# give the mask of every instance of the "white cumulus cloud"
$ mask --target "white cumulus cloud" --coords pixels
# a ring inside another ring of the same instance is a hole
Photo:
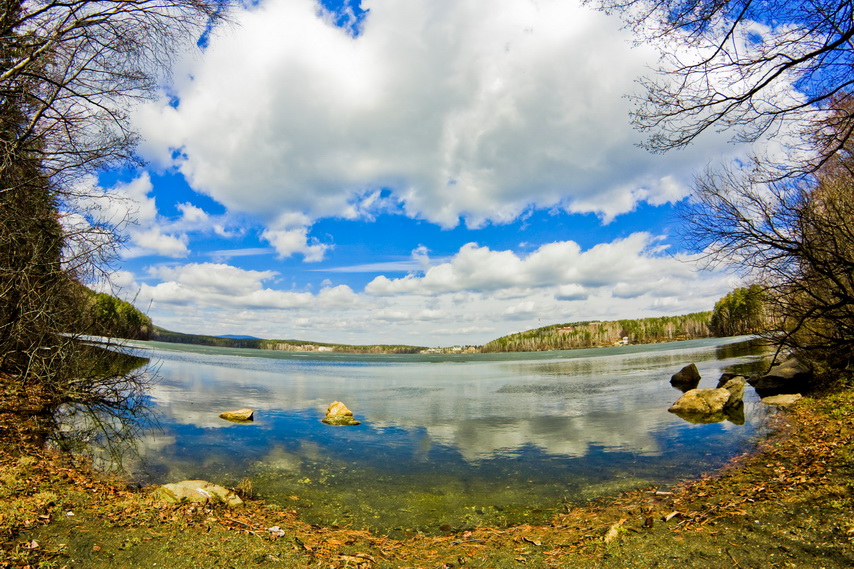
[[[139,301],[150,302],[156,310],[164,305],[182,305],[191,304],[197,308],[217,311],[250,310],[288,310],[300,308],[324,309],[345,308],[356,302],[356,295],[347,285],[325,287],[317,294],[301,291],[284,291],[266,286],[265,282],[276,279],[278,272],[248,270],[221,263],[192,263],[178,266],[163,265],[151,267],[149,277],[161,281],[155,284],[142,283],[139,294]]]
[[[724,272],[697,273],[683,257],[667,255],[656,238],[644,232],[585,250],[572,241],[549,244],[527,254],[466,245],[455,256],[432,265],[422,248],[415,250],[428,268],[401,278],[377,277],[360,292],[326,278],[318,290],[283,290],[277,271],[244,269],[223,263],[197,263],[153,266],[142,278],[136,304],[151,307],[151,315],[159,325],[175,330],[209,334],[244,333],[266,338],[291,338],[350,343],[407,343],[415,345],[445,345],[482,343],[502,335],[552,323],[597,319],[602,320],[680,314],[711,309],[715,301],[738,284]],[[121,278],[132,283],[130,274]]]
[[[173,89],[178,105],[167,100],[140,108],[137,123],[146,140],[142,150],[150,158],[169,164],[177,151],[179,168],[195,189],[210,195],[232,211],[254,215],[269,227],[265,237],[283,257],[301,253],[308,260],[321,260],[326,246],[306,238],[298,227],[281,225],[280,215],[305,215],[303,229],[322,217],[370,218],[372,212],[400,208],[409,215],[450,227],[465,219],[469,225],[511,221],[532,207],[560,207],[572,212],[594,212],[606,220],[633,209],[639,201],[660,204],[682,198],[687,192],[683,183],[691,168],[724,151],[720,137],[710,136],[690,151],[654,158],[635,146],[640,138],[628,122],[628,102],[624,97],[655,57],[651,50],[633,47],[617,19],[564,0],[512,0],[498,4],[487,0],[366,0],[362,6],[369,10],[359,36],[336,26],[314,0],[266,0],[233,12],[237,25],[216,30],[205,52],[179,69]],[[381,199],[380,188],[391,194]]]
[[[697,278],[691,265],[661,253],[654,236],[644,232],[638,232],[624,239],[597,245],[585,251],[574,241],[557,242],[544,245],[526,256],[521,256],[511,251],[496,251],[471,243],[466,245],[449,261],[430,267],[421,275],[414,273],[394,280],[381,275],[366,285],[365,292],[379,296],[405,294],[434,295],[462,291],[507,293],[514,290],[534,288],[555,287],[555,298],[570,300],[586,298],[588,288],[611,287],[623,297],[631,297],[630,289],[643,289],[643,292],[655,293],[657,289],[654,285],[665,273],[670,280]]]
[[[122,257],[129,258],[151,255],[157,255],[175,258],[186,257],[189,253],[187,234],[179,228],[169,227],[158,213],[155,198],[149,195],[154,190],[149,174],[143,171],[139,176],[127,182],[116,184],[108,188],[101,187],[94,178],[83,180],[75,190],[77,194],[76,205],[86,215],[77,220],[78,224],[103,224],[116,228],[128,238],[127,247],[121,251]]]

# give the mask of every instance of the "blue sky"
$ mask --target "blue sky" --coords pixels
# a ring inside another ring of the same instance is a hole
[[[318,3],[314,0],[265,0],[233,9],[232,24],[215,30],[204,45],[177,62],[160,98],[133,109],[146,168],[108,172],[89,182],[96,193],[115,198],[98,206],[106,220],[134,219],[125,232],[127,241],[112,276],[112,286],[150,314],[157,324],[176,331],[352,343],[479,344],[508,333],[557,322],[668,315],[711,309],[715,301],[740,282],[732,273],[699,271],[689,244],[679,243],[673,205],[688,197],[692,174],[711,163],[736,159],[746,151],[719,133],[708,133],[685,150],[654,156],[637,147],[643,137],[629,124],[630,94],[658,56],[651,48],[637,47],[617,19],[564,0],[407,0]]]

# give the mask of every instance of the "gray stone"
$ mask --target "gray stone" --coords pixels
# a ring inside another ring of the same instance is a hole
[[[724,388],[718,388],[714,389],[691,389],[684,393],[667,411],[681,415],[685,414],[698,415],[709,415],[722,413],[730,398],[731,392]]]
[[[722,387],[722,388],[727,390],[730,394],[730,396],[725,406],[733,406],[742,401],[747,381],[743,376],[735,376],[728,380]]]
[[[800,393],[808,390],[813,374],[810,368],[795,358],[790,358],[772,367],[768,373],[760,377],[753,378],[749,381],[760,396],[767,396],[779,394],[789,394]]]
[[[761,399],[761,403],[779,407],[788,407],[793,405],[798,402],[802,398],[801,394],[779,394],[781,395],[769,396]]]
[[[698,386],[701,377],[695,364],[693,363],[684,367],[678,372],[671,377],[670,381],[671,385],[685,392],[689,390],[694,389]]]
[[[241,498],[231,491],[223,487],[204,480],[187,480],[181,482],[162,485],[154,493],[155,499],[169,503],[178,504],[190,502],[195,503],[218,504],[224,504],[230,508],[244,504]]]

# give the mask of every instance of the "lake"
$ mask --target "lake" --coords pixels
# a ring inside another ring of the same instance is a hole
[[[733,457],[753,448],[766,427],[769,410],[748,387],[743,421],[691,425],[666,410],[682,393],[670,386],[669,377],[688,363],[696,363],[703,378],[699,387],[715,387],[721,372],[753,373],[762,363],[765,351],[743,338],[695,340],[663,344],[535,353],[443,355],[360,355],[227,349],[148,342],[133,343],[136,353],[151,358],[157,378],[147,397],[157,426],[147,429],[137,441],[135,458],[125,460],[125,468],[141,483],[159,483],[200,478],[232,487],[248,477],[259,497],[297,511],[307,522],[373,530],[394,536],[490,524],[547,523],[553,514],[579,502],[633,488],[656,486],[666,489],[679,481],[718,468]],[[353,427],[335,427],[320,423],[328,404],[342,400],[363,424]],[[243,407],[256,410],[253,423],[235,424],[218,418],[220,412]]]

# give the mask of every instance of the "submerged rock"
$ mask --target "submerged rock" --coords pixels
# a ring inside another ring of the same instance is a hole
[[[683,412],[676,410],[669,410],[669,411],[685,421],[694,424],[706,424],[719,423],[724,421],[727,419],[727,415],[722,411],[714,413],[701,413]]]
[[[238,410],[222,412],[219,416],[220,418],[234,422],[250,422],[254,420],[254,413],[252,409],[244,408]]]
[[[352,426],[359,425],[360,421],[354,419],[353,414],[341,401],[335,401],[328,407],[326,415],[322,421],[323,423],[336,426]]]
[[[725,418],[732,423],[738,425],[742,425],[746,422],[744,401],[740,400],[736,404],[725,407],[724,412]]]
[[[671,377],[670,381],[671,385],[685,392],[696,388],[700,381],[701,377],[695,364],[693,363],[684,367],[678,372]]]
[[[736,425],[742,425],[746,422],[744,402],[740,401],[735,405],[724,407],[723,410],[713,413],[696,413],[675,411],[671,411],[683,420],[690,423],[697,424],[709,424],[722,422],[726,420]]]
[[[210,503],[215,504],[220,503],[230,507],[240,506],[244,502],[233,492],[223,487],[204,480],[188,480],[180,482],[161,485],[154,493],[155,499],[169,503],[176,504],[187,502]]]

